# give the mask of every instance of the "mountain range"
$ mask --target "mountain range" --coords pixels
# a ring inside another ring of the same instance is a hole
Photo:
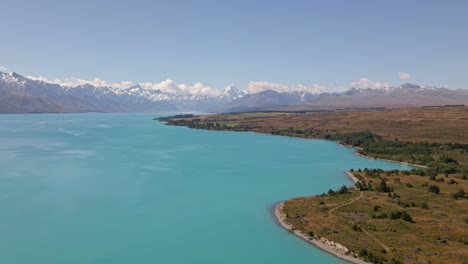
[[[421,106],[464,104],[468,104],[468,90],[452,90],[441,88],[404,84],[398,87],[387,87],[379,89],[369,89],[353,88],[344,92],[326,93],[311,93],[306,91],[280,92],[272,90],[266,90],[255,93],[240,90],[233,85],[227,86],[223,91],[205,92],[197,90],[185,92],[169,92],[137,85],[126,88],[120,88],[109,86],[98,87],[90,84],[85,84],[73,87],[50,83],[26,77],[13,72],[8,73],[0,72],[0,113],[60,113],[83,112],[229,112],[268,110],[280,111],[285,110],[301,111],[327,109]]]

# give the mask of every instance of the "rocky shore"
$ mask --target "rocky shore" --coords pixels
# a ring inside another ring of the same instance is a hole
[[[311,237],[309,234],[306,234],[298,230],[294,230],[291,225],[286,222],[286,216],[283,211],[284,202],[275,206],[275,215],[281,226],[290,232],[298,236],[306,241],[327,252],[337,257],[352,263],[360,264],[364,264],[368,263],[359,258],[358,258],[357,254],[353,253],[344,246],[340,244],[322,237],[319,238],[316,236]]]

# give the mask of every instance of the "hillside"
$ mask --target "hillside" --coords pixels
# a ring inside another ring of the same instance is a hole
[[[348,189],[344,187],[338,190],[311,197],[300,197],[284,202],[283,211],[286,215],[285,220],[293,229],[299,230],[311,239],[326,238],[344,245],[353,254],[371,263],[464,263],[468,258],[468,198],[465,194],[468,189],[468,181],[451,176],[440,176],[433,180],[428,178],[396,171],[367,170],[362,172],[353,172],[359,180],[359,189]]]
[[[277,111],[295,111],[328,110],[359,108],[395,108],[420,106],[449,105],[468,105],[468,90],[452,90],[441,88],[405,84],[398,87],[385,87],[381,89],[365,89],[355,88],[342,92],[323,92],[307,90],[278,91],[273,87],[268,86],[259,91],[241,90],[233,85],[229,85],[223,90],[215,89],[198,84],[192,86],[180,85],[171,80],[166,80],[158,84],[143,83],[127,87],[114,86],[110,85],[98,86],[88,83],[81,83],[74,86],[66,86],[62,83],[49,83],[33,77],[26,77],[13,72],[7,73],[0,72],[0,94],[3,98],[4,104],[0,109],[0,113],[72,112],[185,112],[189,111],[217,113],[272,110]]]
[[[295,129],[290,134],[300,137],[316,137],[304,132],[309,130],[332,134],[370,131],[381,136],[385,139],[393,140],[397,137],[400,141],[445,143],[454,142],[468,144],[468,107],[430,107],[426,108],[414,108],[370,110],[303,112],[298,113],[290,112],[259,112],[210,115],[198,117],[194,121],[192,125],[202,126],[212,123],[220,124],[207,128],[215,130],[246,130],[258,132],[271,133],[275,130],[282,130]],[[189,124],[192,119],[171,119],[170,125],[179,122],[183,125],[186,120]],[[303,133],[293,133],[298,130]]]

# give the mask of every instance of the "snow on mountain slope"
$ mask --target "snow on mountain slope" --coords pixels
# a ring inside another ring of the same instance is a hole
[[[285,87],[275,84],[269,89],[269,83],[263,82],[250,83],[247,90],[240,90],[234,85],[229,85],[222,91],[211,88],[200,83],[192,85],[179,84],[172,80],[166,80],[159,83],[142,83],[135,85],[109,85],[104,81],[96,79],[105,86],[97,86],[83,80],[78,81],[78,85],[68,86],[47,82],[45,78],[28,78],[16,73],[6,73],[0,72],[0,95],[4,98],[12,98],[8,104],[11,109],[15,108],[15,112],[22,112],[14,105],[21,105],[21,98],[26,98],[44,112],[69,112],[92,111],[106,112],[165,111],[206,111],[210,112],[237,111],[271,108],[277,106],[300,104],[317,104],[338,105],[363,104],[367,105],[373,102],[385,105],[386,102],[411,102],[411,105],[422,105],[426,102],[433,104],[435,102],[453,102],[458,103],[468,99],[468,90],[454,90],[409,84],[403,84],[398,87],[362,88],[353,88],[347,91],[339,93],[319,93],[317,89],[294,89],[290,91],[284,91]],[[46,106],[41,108],[41,102]]]

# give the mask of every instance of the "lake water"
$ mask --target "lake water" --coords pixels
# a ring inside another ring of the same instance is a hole
[[[353,149],[323,140],[308,140],[250,133],[204,131],[168,126],[152,120],[153,115],[143,114],[43,114],[39,115],[0,115],[0,263],[81,263],[296,263],[343,263],[343,261],[317,249],[279,227],[272,214],[272,205],[293,197],[319,194],[352,182],[342,172],[350,168],[364,168],[405,169],[405,165],[363,158],[354,155]]]

